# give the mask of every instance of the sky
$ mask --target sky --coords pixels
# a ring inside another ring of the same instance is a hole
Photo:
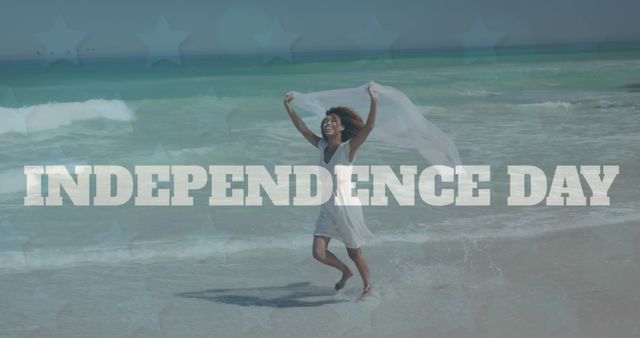
[[[429,48],[465,48],[477,46],[497,46],[595,42],[640,41],[640,0],[542,0],[536,1],[514,0],[493,0],[345,1],[326,0],[320,1],[286,0],[272,1],[202,1],[122,0],[100,1],[91,0],[11,1],[3,0],[0,15],[0,58],[44,58],[49,55],[65,53],[71,59],[94,56],[163,54],[175,57],[200,54],[273,53],[289,58],[296,53],[322,51],[395,50]]]

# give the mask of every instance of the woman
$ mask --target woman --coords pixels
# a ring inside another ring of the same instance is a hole
[[[335,285],[336,290],[343,289],[347,281],[353,274],[348,266],[327,249],[331,238],[336,238],[345,244],[348,255],[355,263],[363,281],[364,287],[359,300],[363,300],[370,295],[373,289],[371,286],[368,265],[364,257],[360,246],[373,236],[365,224],[360,203],[353,205],[346,203],[334,203],[346,198],[351,198],[351,169],[358,149],[366,139],[374,127],[376,116],[378,94],[369,83],[368,90],[370,98],[370,110],[366,123],[349,107],[335,107],[328,110],[321,124],[322,138],[313,133],[300,118],[292,107],[291,102],[294,98],[292,93],[287,94],[284,101],[285,107],[296,129],[313,145],[320,150],[320,165],[326,168],[334,176],[333,192],[331,198],[322,205],[320,214],[315,225],[313,245],[313,257],[323,263],[336,268],[342,272],[342,277]],[[339,176],[349,178],[349,180],[337,180],[335,173],[336,165],[346,173]]]

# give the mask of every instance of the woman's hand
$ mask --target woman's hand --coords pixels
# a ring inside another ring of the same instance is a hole
[[[321,138],[313,133],[306,125],[302,119],[298,115],[295,111],[290,102],[295,98],[293,92],[290,92],[285,95],[284,101],[284,105],[287,112],[297,130],[314,146],[318,149],[318,145]]]
[[[294,99],[293,93],[291,92],[290,92],[286,94],[284,101],[285,106],[289,106],[291,101]]]
[[[370,96],[372,100],[377,101],[378,97],[378,92],[373,88],[374,86],[372,82],[372,81],[369,82],[368,91]]]

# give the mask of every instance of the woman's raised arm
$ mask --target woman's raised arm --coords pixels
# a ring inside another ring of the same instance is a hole
[[[350,143],[350,156],[349,161],[352,161],[354,155],[357,150],[366,139],[374,127],[376,118],[377,110],[377,106],[378,94],[373,88],[371,81],[368,88],[368,91],[371,99],[370,110],[367,120],[362,130],[359,131],[356,135],[351,138]]]
[[[284,100],[284,105],[293,123],[296,128],[311,144],[317,148],[319,142],[321,138],[319,137],[308,128],[304,122],[298,115],[292,107],[291,102],[294,98],[292,93],[288,93]]]

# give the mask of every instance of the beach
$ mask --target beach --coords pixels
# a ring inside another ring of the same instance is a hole
[[[331,288],[340,276],[337,271],[314,260],[308,249],[255,251],[215,258],[172,260],[145,264],[91,265],[0,275],[0,288],[4,305],[1,310],[0,335],[15,337],[381,337],[637,337],[640,332],[640,294],[637,287],[640,280],[640,223],[629,222],[610,225],[553,232],[534,237],[426,242],[422,244],[391,242],[364,248],[370,266],[375,293],[365,301],[355,302],[363,285],[356,274],[339,293]],[[349,260],[343,247],[332,242],[329,248],[342,259]]]

